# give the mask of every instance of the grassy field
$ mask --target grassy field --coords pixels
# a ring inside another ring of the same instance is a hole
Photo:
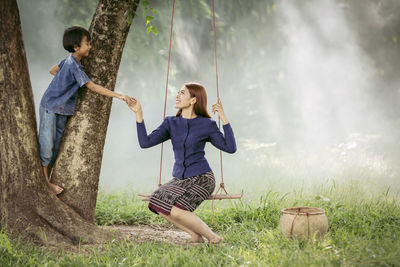
[[[216,226],[212,228],[224,237],[224,242],[217,246],[186,246],[164,242],[145,242],[139,244],[128,240],[114,241],[76,253],[66,252],[56,252],[43,248],[38,248],[18,240],[9,240],[4,229],[0,233],[0,266],[324,266],[400,266],[400,199],[398,193],[391,193],[389,188],[386,192],[376,193],[362,190],[356,185],[339,186],[333,183],[328,186],[321,186],[309,192],[297,191],[284,195],[276,192],[267,192],[258,199],[217,202],[216,217]],[[131,193],[107,194],[100,191],[96,214],[96,223],[100,225],[133,224],[156,224],[167,225],[164,221],[150,212],[145,205]],[[322,242],[294,240],[287,240],[281,235],[279,227],[280,212],[283,207],[310,206],[320,207],[326,210],[329,222],[328,234]],[[211,202],[206,202],[195,212],[210,225],[212,220],[210,209]]]

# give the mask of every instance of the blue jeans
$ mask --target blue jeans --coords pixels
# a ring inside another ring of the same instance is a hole
[[[54,165],[56,160],[60,144],[65,127],[67,120],[69,116],[57,114],[52,112],[41,106],[40,105],[39,112],[40,119],[39,132],[39,145],[40,159],[43,166]]]

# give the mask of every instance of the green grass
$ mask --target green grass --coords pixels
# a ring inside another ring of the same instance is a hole
[[[362,191],[357,184],[343,185],[339,186],[333,183],[328,186],[319,186],[308,192],[301,190],[284,195],[274,192],[267,192],[257,200],[216,201],[216,226],[212,228],[224,237],[223,245],[209,247],[204,245],[192,247],[188,247],[166,243],[150,242],[139,244],[125,240],[110,242],[94,249],[89,253],[70,253],[64,252],[56,253],[44,248],[38,248],[18,240],[9,240],[4,229],[0,233],[0,266],[211,266],[355,266],[400,266],[400,203],[398,195],[389,192],[373,193]],[[318,206],[326,210],[329,222],[328,234],[322,242],[287,240],[281,235],[279,227],[280,210],[285,207],[300,206]],[[100,225],[127,224],[167,224],[147,209],[146,204],[142,202],[131,193],[107,194],[100,191],[96,213],[96,223]],[[212,221],[210,209],[211,203],[207,202],[195,212],[210,225]]]

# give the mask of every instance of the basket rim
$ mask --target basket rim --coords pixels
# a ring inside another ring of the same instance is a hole
[[[282,214],[301,215],[318,215],[325,214],[325,210],[316,207],[300,206],[302,207],[297,207],[285,208],[281,210]],[[304,211],[300,211],[303,209],[308,209],[312,210],[308,212]]]

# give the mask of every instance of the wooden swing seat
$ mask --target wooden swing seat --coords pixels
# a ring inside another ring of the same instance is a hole
[[[214,194],[210,196],[207,200],[215,200],[232,199],[241,199],[243,196],[243,192],[242,190],[241,194]],[[140,194],[137,196],[142,197],[143,197],[142,201],[149,201],[150,199],[150,195],[144,195]]]

